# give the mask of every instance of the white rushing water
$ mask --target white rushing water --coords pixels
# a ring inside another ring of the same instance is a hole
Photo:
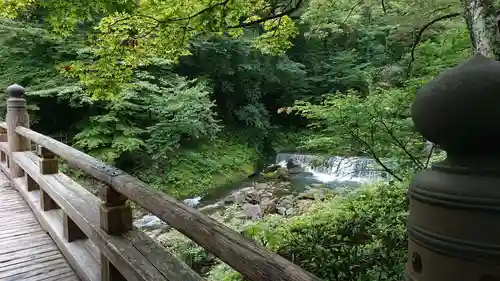
[[[286,153],[279,153],[276,158],[276,163],[281,166],[286,167],[287,160],[292,159],[295,164],[299,164],[304,170],[304,171],[312,174],[311,178],[320,182],[326,183],[333,182],[350,182],[365,183],[383,180],[387,180],[389,178],[386,172],[382,170],[375,160],[364,157],[346,157],[336,156],[325,159],[326,161],[320,162],[320,165],[314,165],[315,161],[317,162],[318,156],[304,154]]]
[[[389,175],[379,167],[375,160],[364,157],[346,157],[336,156],[326,159],[315,165],[319,156],[295,153],[279,153],[276,158],[275,163],[285,168],[289,159],[302,168],[305,173],[295,174],[293,181],[300,182],[301,186],[320,182],[331,188],[340,188],[348,186],[355,187],[361,184],[378,181],[382,181],[390,179]],[[163,230],[168,228],[168,225],[163,222],[154,215],[148,214],[134,221],[134,225],[140,229],[151,230]],[[183,203],[191,207],[196,208],[200,206],[200,202],[204,199],[201,195],[196,197],[184,199]]]
[[[276,157],[275,163],[286,168],[287,161],[291,159],[303,169],[305,173],[294,174],[292,181],[301,183],[299,185],[307,185],[313,183],[322,183],[331,188],[343,187],[348,186],[355,187],[365,183],[388,180],[390,178],[386,171],[382,170],[375,160],[365,157],[345,157],[337,156],[331,157],[322,162],[318,165],[314,165],[319,156],[294,153],[279,153]],[[198,207],[203,199],[202,195],[186,199],[182,202],[191,207]]]

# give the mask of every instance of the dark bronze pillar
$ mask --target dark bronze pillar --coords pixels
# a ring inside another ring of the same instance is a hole
[[[412,108],[412,116],[417,130],[427,139],[438,145],[447,152],[447,159],[417,174],[414,178],[410,187],[411,208],[408,223],[409,242],[406,275],[407,280],[418,281],[500,281],[500,62],[489,59],[481,55],[477,55],[454,68],[444,72],[419,90]]]

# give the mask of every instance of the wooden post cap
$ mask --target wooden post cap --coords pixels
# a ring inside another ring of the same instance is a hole
[[[7,88],[7,93],[10,98],[21,98],[23,97],[25,93],[25,89],[21,86],[17,84],[13,84],[8,87]]]

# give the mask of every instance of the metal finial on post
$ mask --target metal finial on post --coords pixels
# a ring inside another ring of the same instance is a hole
[[[21,86],[17,84],[12,84],[11,86],[7,87],[7,90],[6,90],[9,97],[10,98],[21,98],[23,97],[25,93],[25,89]]]
[[[409,189],[411,204],[408,226],[409,241],[406,274],[407,281],[441,281],[445,280],[464,281],[500,280],[500,147],[497,133],[500,129],[500,62],[489,59],[481,55],[476,55],[470,59],[454,68],[444,72],[419,90],[412,108],[412,116],[417,130],[427,139],[438,145],[447,152],[447,159],[417,174],[414,178]]]

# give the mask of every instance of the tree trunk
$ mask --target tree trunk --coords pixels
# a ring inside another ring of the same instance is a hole
[[[465,11],[465,18],[470,34],[472,43],[475,53],[479,53],[490,58],[494,58],[500,61],[500,38],[497,13],[492,0],[461,0]]]

